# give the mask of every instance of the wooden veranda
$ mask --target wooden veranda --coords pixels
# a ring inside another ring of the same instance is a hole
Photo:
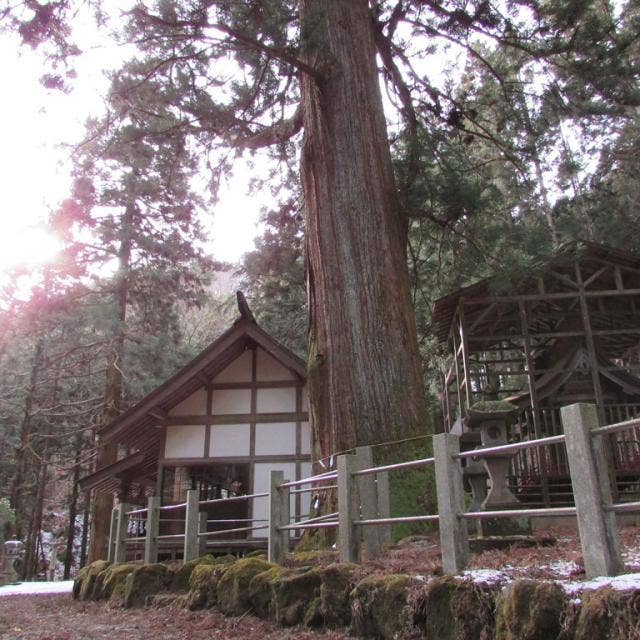
[[[519,417],[511,432],[512,440],[537,438],[561,433],[559,410],[561,406],[577,402],[595,402],[602,425],[640,415],[640,258],[596,244],[579,243],[563,256],[543,266],[535,273],[506,288],[498,288],[497,279],[486,279],[437,300],[434,311],[434,329],[439,340],[447,344],[451,355],[450,367],[442,374],[442,405],[445,431],[465,431],[464,418],[470,406],[482,399],[506,399],[520,408]],[[520,454],[513,460],[511,481],[514,491],[522,500],[547,505],[573,502],[566,459],[560,447],[551,447],[542,459],[537,453]],[[615,471],[615,489],[621,498],[636,496],[640,489],[640,431],[633,430],[611,442],[612,467]]]

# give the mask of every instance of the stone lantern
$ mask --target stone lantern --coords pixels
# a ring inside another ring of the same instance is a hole
[[[507,429],[515,420],[518,409],[506,401],[484,401],[474,404],[468,411],[465,422],[469,430],[480,434],[480,440],[483,448],[507,445]],[[506,452],[498,455],[479,456],[488,475],[489,483],[488,492],[479,509],[484,511],[517,509],[521,504],[508,486],[509,465],[516,452]],[[478,534],[483,536],[492,535],[526,535],[532,533],[528,519],[518,518],[497,518],[478,521]]]
[[[11,540],[4,543],[4,560],[0,569],[0,584],[4,579],[4,583],[10,583],[19,580],[18,571],[24,552],[24,545],[21,541],[15,540]]]

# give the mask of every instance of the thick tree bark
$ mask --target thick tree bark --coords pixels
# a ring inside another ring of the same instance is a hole
[[[24,403],[24,413],[20,428],[20,443],[16,451],[16,468],[11,489],[11,506],[15,511],[16,517],[13,535],[20,540],[24,534],[25,507],[23,499],[24,483],[31,458],[30,445],[32,434],[32,422],[33,406],[42,365],[42,359],[44,340],[40,335],[36,341],[31,368],[29,384]]]
[[[71,493],[69,497],[68,526],[65,550],[64,570],[63,579],[68,580],[71,575],[71,568],[73,564],[73,551],[75,535],[75,527],[77,514],[78,498],[79,493],[78,484],[80,478],[82,446],[82,433],[78,432],[75,439],[75,448],[74,463],[71,487]]]
[[[318,71],[313,77],[303,72],[301,85],[304,131],[302,174],[306,213],[306,241],[310,322],[309,335],[309,388],[314,441],[323,455],[359,445],[381,442],[426,430],[427,413],[406,259],[406,225],[402,218],[393,172],[377,72],[373,28],[367,0],[301,0],[301,46],[304,61]]]
[[[129,293],[131,250],[131,236],[134,213],[134,204],[128,204],[121,222],[121,238],[118,256],[119,265],[116,290],[116,312],[117,326],[107,364],[104,401],[105,406],[102,424],[106,426],[120,415],[123,386],[122,362],[124,351],[124,329]],[[113,507],[113,495],[96,490],[93,500],[89,557],[89,562],[107,558],[111,515]],[[96,470],[117,462],[117,444],[109,442],[103,442],[98,434]]]

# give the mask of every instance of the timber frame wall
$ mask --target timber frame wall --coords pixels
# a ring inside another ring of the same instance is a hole
[[[527,278],[507,290],[493,292],[491,281],[485,280],[438,300],[434,310],[434,323],[439,340],[448,344],[452,364],[442,378],[442,405],[444,428],[448,433],[475,402],[491,397],[509,400],[521,409],[520,419],[512,435],[515,439],[539,438],[561,432],[559,407],[570,402],[594,402],[601,424],[640,415],[639,343],[640,339],[640,259],[598,245],[586,244],[579,255],[543,267],[535,278]],[[548,460],[515,459],[513,473],[516,484],[529,481],[525,476],[538,476],[540,483],[540,501],[548,505],[554,498],[548,475],[565,476],[566,462],[560,454],[551,454]],[[633,432],[628,437],[629,446],[616,446],[614,453],[618,467],[640,476],[640,434]],[[582,381],[581,388],[566,389],[572,373],[577,374]],[[565,498],[554,496],[557,502],[570,501],[571,491],[564,488]]]

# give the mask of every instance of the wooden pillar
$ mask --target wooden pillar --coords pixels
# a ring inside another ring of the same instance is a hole
[[[147,511],[146,534],[144,560],[144,564],[153,564],[157,563],[158,553],[158,541],[160,513],[160,498],[156,496],[152,496],[148,498]]]
[[[466,404],[464,408],[468,410],[473,403],[473,399],[471,381],[471,375],[468,348],[465,327],[464,301],[461,297],[459,304],[458,319],[458,324],[460,340],[460,345],[462,358],[464,378],[464,385],[466,400]]]
[[[115,556],[115,549],[117,537],[118,525],[118,511],[115,507],[111,512],[110,533],[109,540],[108,553],[107,560],[113,564]]]
[[[604,399],[599,372],[596,349],[585,291],[585,287],[583,281],[580,266],[576,262],[575,267],[577,282],[579,286],[579,301],[583,326],[585,333],[586,343],[591,371],[593,384],[597,407],[598,415],[601,423],[605,424]]]
[[[126,543],[128,519],[126,512],[130,510],[130,505],[124,502],[118,503],[117,512],[117,523],[113,564],[125,563],[126,559]]]
[[[527,370],[527,377],[530,393],[534,434],[536,439],[541,438],[543,434],[540,425],[540,410],[534,374],[535,364],[532,358],[531,349],[531,343],[528,322],[526,302],[519,300],[519,311],[525,361],[525,365]],[[536,454],[539,460],[543,502],[545,506],[550,506],[550,497],[549,492],[547,466],[539,449],[537,449]]]
[[[208,515],[206,511],[200,511],[199,514],[199,521],[198,528],[199,534],[207,534],[207,523]],[[200,535],[198,539],[198,557],[205,555],[207,551],[207,537],[204,535]]]

